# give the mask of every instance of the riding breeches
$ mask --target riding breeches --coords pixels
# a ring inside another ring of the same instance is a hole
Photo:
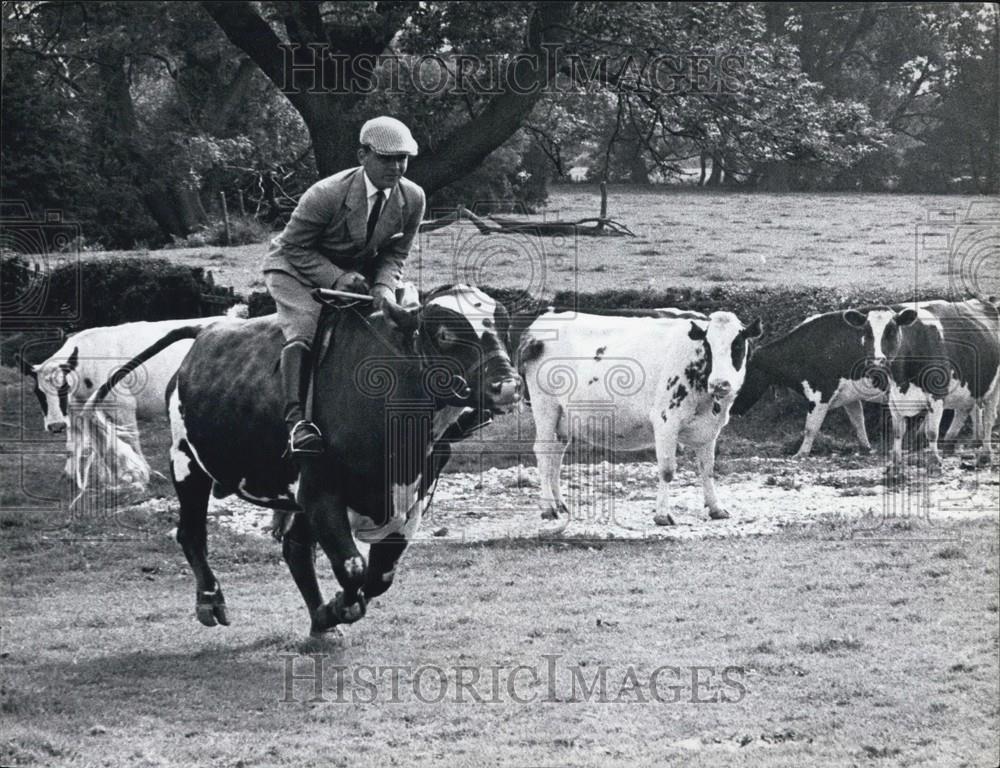
[[[314,300],[311,294],[312,288],[303,284],[289,274],[279,271],[266,271],[264,275],[267,289],[276,302],[278,321],[287,344],[293,342],[304,342],[306,346],[311,346],[315,335],[322,307],[320,303]]]

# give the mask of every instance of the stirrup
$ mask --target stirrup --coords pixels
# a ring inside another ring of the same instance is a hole
[[[317,426],[311,422],[304,420],[297,421],[290,431],[288,444],[286,448],[285,455],[293,458],[301,456],[322,454],[324,450],[321,433]],[[297,437],[300,430],[306,433]]]

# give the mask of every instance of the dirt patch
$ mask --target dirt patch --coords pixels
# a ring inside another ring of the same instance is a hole
[[[995,468],[977,471],[962,470],[960,457],[946,458],[941,476],[923,477],[918,467],[910,467],[906,484],[887,490],[878,459],[854,457],[815,457],[808,460],[749,458],[720,462],[717,491],[731,518],[712,522],[703,509],[701,481],[693,468],[680,468],[671,486],[670,510],[675,526],[658,526],[654,521],[657,474],[655,463],[567,465],[562,470],[562,489],[572,517],[558,522],[541,520],[536,467],[491,468],[480,473],[451,473],[441,476],[429,516],[425,517],[417,538],[472,542],[546,538],[582,540],[678,540],[769,535],[789,526],[837,524],[837,529],[861,536],[875,536],[900,526],[921,528],[931,535],[937,523],[959,519],[997,518],[1000,505],[1000,482]],[[243,534],[268,535],[272,513],[236,499],[213,500],[210,512],[224,528]],[[174,500],[161,498],[139,505],[148,512],[174,506]]]

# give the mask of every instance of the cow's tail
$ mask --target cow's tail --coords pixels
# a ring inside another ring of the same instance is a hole
[[[171,331],[116,370],[88,400],[79,416],[79,428],[72,459],[74,478],[79,489],[76,501],[90,488],[119,488],[127,485],[142,490],[149,482],[151,470],[147,460],[137,448],[138,442],[134,428],[122,425],[115,417],[115,410],[121,407],[105,402],[116,385],[153,357],[175,343],[196,338],[205,326],[183,326]]]

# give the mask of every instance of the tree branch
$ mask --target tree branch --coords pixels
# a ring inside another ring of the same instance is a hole
[[[439,144],[443,148],[438,153],[415,158],[409,175],[430,193],[469,173],[519,128],[555,75],[555,57],[546,55],[545,44],[562,42],[563,38],[560,25],[573,13],[575,2],[538,2],[528,23],[528,41],[520,57],[515,57],[506,69],[505,90],[491,99],[477,116],[457,128]]]

